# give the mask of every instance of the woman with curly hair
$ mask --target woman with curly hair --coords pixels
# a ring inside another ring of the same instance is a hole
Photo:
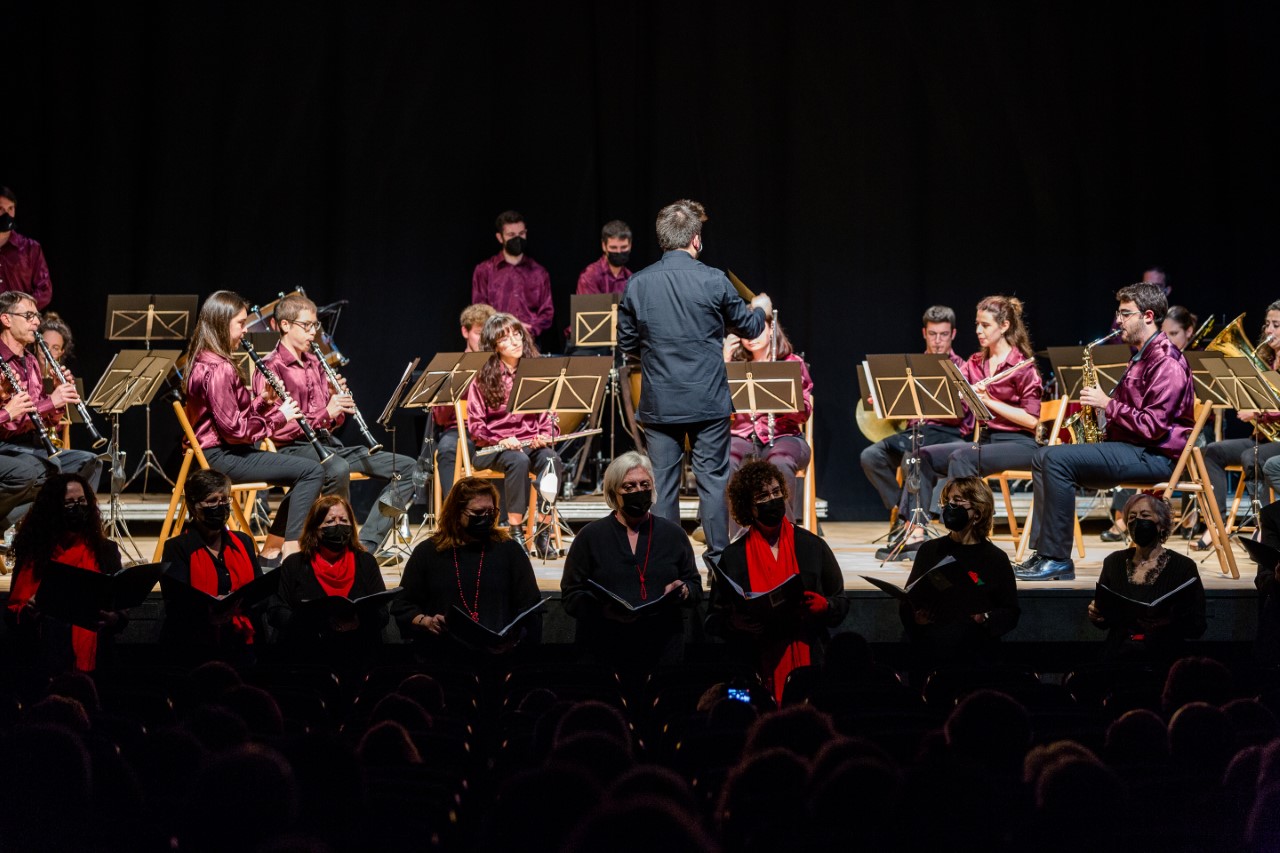
[[[52,560],[103,574],[115,574],[123,569],[118,546],[104,535],[100,511],[92,487],[81,475],[64,473],[53,475],[44,483],[19,527],[13,545],[16,565],[7,606],[9,619],[21,642],[31,645],[26,660],[38,661],[37,668],[52,675],[72,668],[89,672],[97,670],[109,647],[110,638],[123,629],[128,619],[124,611],[103,611],[95,631],[72,625],[42,614],[37,603],[42,567]]]
[[[803,600],[784,612],[776,611],[766,622],[734,609],[732,593],[722,578],[714,577],[707,628],[735,646],[759,668],[763,680],[780,701],[787,675],[798,666],[820,665],[830,629],[840,625],[848,611],[842,573],[833,552],[823,539],[794,524],[786,517],[787,487],[783,473],[769,461],[753,460],[743,463],[730,482],[726,493],[731,516],[749,531],[730,544],[723,553],[719,569],[746,592],[770,590],[798,573],[804,586]]]
[[[404,593],[392,608],[402,636],[413,640],[422,651],[446,653],[458,650],[454,644],[446,645],[450,619],[459,618],[450,608],[457,606],[478,623],[493,631],[500,631],[541,599],[528,553],[504,529],[496,525],[499,494],[490,480],[472,477],[460,479],[449,492],[441,509],[436,534],[416,547],[405,566],[401,581]],[[511,644],[540,642],[542,617],[533,615],[521,636],[511,638]]]

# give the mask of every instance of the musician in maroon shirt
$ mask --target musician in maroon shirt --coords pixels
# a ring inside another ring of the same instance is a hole
[[[549,277],[545,268],[527,256],[527,229],[522,214],[510,210],[498,215],[496,223],[496,238],[502,248],[499,253],[477,265],[473,273],[471,302],[491,305],[496,311],[512,314],[526,326],[532,338],[536,338],[550,327],[553,317],[553,308]]]
[[[16,216],[16,196],[8,187],[0,186],[0,291],[20,291],[32,297],[37,309],[43,310],[51,302],[52,288],[49,272],[40,243],[13,230]]]
[[[326,473],[318,460],[259,450],[257,444],[300,416],[300,409],[295,401],[280,402],[269,386],[255,396],[231,354],[240,347],[248,315],[248,303],[237,294],[225,290],[212,293],[203,304],[187,354],[185,388],[187,396],[185,404],[186,415],[209,465],[229,475],[234,483],[261,481],[291,488],[283,543],[278,549],[269,544],[263,551],[261,564],[273,569],[283,557],[299,550],[299,539],[309,510],[320,494]]]
[[[1092,407],[1107,418],[1103,442],[1042,447],[1033,457],[1034,510],[1032,540],[1036,555],[1014,570],[1020,580],[1073,580],[1075,575],[1071,553],[1076,490],[1082,486],[1092,489],[1107,488],[1120,483],[1157,483],[1169,479],[1194,425],[1194,389],[1188,364],[1180,351],[1160,329],[1168,308],[1164,292],[1155,284],[1139,283],[1122,288],[1116,295],[1119,306],[1116,317],[1123,332],[1122,341],[1138,350],[1110,397],[1095,386],[1081,388],[1081,403]]]
[[[603,227],[601,237],[602,256],[583,270],[578,279],[577,294],[593,294],[622,293],[631,275],[631,270],[626,267],[630,257],[632,238],[631,228],[622,220],[612,220]]]
[[[349,500],[350,472],[356,471],[387,483],[359,530],[359,540],[366,550],[376,554],[391,528],[394,519],[380,511],[380,503],[407,510],[414,492],[412,473],[415,463],[410,457],[383,449],[373,454],[357,436],[348,446],[332,435],[357,408],[344,383],[341,393],[335,393],[324,369],[310,347],[320,329],[314,302],[302,294],[292,294],[280,299],[274,314],[281,337],[277,347],[263,358],[270,370],[276,374],[333,456],[324,466],[326,477],[323,494],[337,494]],[[317,454],[296,421],[287,423],[271,434],[277,452],[318,462]],[[262,374],[254,375],[254,388],[259,394],[267,384]],[[283,534],[283,520],[278,516],[274,533]]]
[[[436,438],[437,476],[440,482],[442,496],[447,496],[454,482],[458,437],[456,409],[449,405],[432,408],[432,416],[437,434]],[[491,305],[484,304],[475,304],[465,307],[459,318],[461,336],[465,342],[464,352],[478,352],[482,350],[481,335],[485,323],[495,312]],[[474,446],[468,449],[474,455]]]
[[[47,395],[44,390],[41,365],[33,349],[41,317],[31,296],[19,291],[0,292],[0,357],[17,376],[23,387],[15,392],[7,379],[0,381],[5,407],[0,413],[0,532],[8,525],[2,520],[13,509],[32,500],[48,474],[60,472],[80,474],[93,486],[97,484],[101,467],[96,454],[85,450],[62,450],[50,458],[28,413],[37,413],[46,431],[53,437],[68,405],[80,400],[73,383],[57,385]]]

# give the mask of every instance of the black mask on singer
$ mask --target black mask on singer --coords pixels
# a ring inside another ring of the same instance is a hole
[[[1159,541],[1160,533],[1157,523],[1151,519],[1140,518],[1132,521],[1128,524],[1128,531],[1131,539],[1138,546],[1146,548],[1155,544]]]
[[[780,525],[785,515],[785,499],[779,497],[755,504],[756,517],[760,524],[766,527],[772,528]]]
[[[77,504],[64,505],[64,517],[68,529],[77,530],[83,529],[87,524],[89,519],[89,508],[87,504]]]
[[[607,252],[608,261],[610,265],[617,267],[623,267],[628,263],[630,256],[630,251],[622,252]]]
[[[517,257],[522,255],[525,251],[527,247],[527,242],[526,238],[518,237],[512,237],[505,241],[504,248],[507,254]]]
[[[351,524],[336,524],[319,528],[319,539],[322,544],[332,549],[337,550],[345,548],[350,543],[352,528]]]
[[[645,517],[652,505],[652,491],[639,491],[621,494],[621,507],[623,514],[632,519],[639,519]]]
[[[230,504],[222,504],[217,506],[197,508],[197,517],[203,526],[212,530],[216,530],[225,527],[230,516]]]
[[[14,226],[14,217],[5,212],[0,214],[0,233],[12,231]]]
[[[475,516],[467,517],[465,528],[468,534],[474,538],[479,539],[486,539],[489,535],[495,522],[495,516],[491,514]]]
[[[964,530],[968,527],[970,522],[969,513],[967,509],[963,507],[946,504],[942,510],[941,517],[945,527],[949,530],[958,533]]]

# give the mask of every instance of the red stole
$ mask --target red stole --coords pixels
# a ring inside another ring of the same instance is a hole
[[[254,580],[253,564],[242,542],[230,532],[224,530],[223,539],[222,559],[230,575],[232,592]],[[191,587],[214,597],[219,595],[218,573],[212,556],[205,546],[192,553],[189,569]],[[247,615],[240,614],[232,617],[230,625],[235,637],[244,644],[253,644],[254,632],[252,621]]]
[[[753,526],[750,530],[745,543],[750,587],[751,591],[763,591],[775,587],[799,572],[795,551],[793,523],[784,518],[782,522],[776,558],[764,536]],[[766,684],[774,693],[779,703],[787,675],[795,668],[809,665],[811,661],[809,644],[803,640],[779,637],[763,641],[761,651],[761,665]]]
[[[354,584],[355,576],[355,558],[353,549],[345,548],[340,554],[320,545],[312,556],[311,567],[318,582],[328,596],[348,596]]]
[[[35,564],[20,565],[13,578],[8,607],[15,615],[37,593],[40,583]],[[100,571],[96,552],[77,537],[70,540],[69,544],[56,546],[49,559],[91,571]],[[71,626],[71,639],[77,671],[91,672],[95,669],[98,637],[96,632],[76,626]]]

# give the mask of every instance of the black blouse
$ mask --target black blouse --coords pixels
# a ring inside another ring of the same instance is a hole
[[[161,642],[203,645],[218,645],[224,642],[240,642],[233,633],[222,626],[208,624],[207,612],[198,609],[194,610],[183,606],[190,599],[172,598],[165,596],[165,616],[160,635]],[[173,565],[166,572],[180,581],[190,584],[191,561],[194,554],[205,549],[204,541],[194,528],[188,528],[186,534],[165,541],[162,560]],[[223,537],[237,537],[251,561],[254,579],[262,576],[254,542],[243,532],[226,530]],[[231,593],[231,575],[221,554],[216,557],[209,553],[219,580],[218,596]],[[255,614],[249,614],[255,621],[255,630],[261,627]],[[223,555],[228,547],[224,538]]]
[[[1184,555],[1168,549],[1163,552],[1169,560],[1152,583],[1139,585],[1132,582],[1128,575],[1128,564],[1134,554],[1133,547],[1107,555],[1098,581],[1121,595],[1140,601],[1152,601],[1170,592],[1192,577],[1196,581],[1189,590],[1170,599],[1172,622],[1147,630],[1125,615],[1103,611],[1105,622],[1093,624],[1108,631],[1107,646],[1113,650],[1130,641],[1136,642],[1149,651],[1159,654],[1174,654],[1182,641],[1201,637],[1206,629],[1205,593],[1195,561]]]
[[[302,602],[327,597],[327,593],[316,578],[310,562],[300,551],[286,558],[278,570],[281,574],[278,589],[269,606],[268,620],[281,634],[281,642],[303,642],[321,637],[332,638],[336,635],[327,625],[296,618],[295,609]],[[375,558],[366,551],[357,551],[353,585],[345,597],[354,600],[385,590],[386,586]],[[362,619],[359,628],[351,633],[359,636],[363,641],[377,643],[389,617],[388,609],[385,605],[377,610],[374,619]]]

